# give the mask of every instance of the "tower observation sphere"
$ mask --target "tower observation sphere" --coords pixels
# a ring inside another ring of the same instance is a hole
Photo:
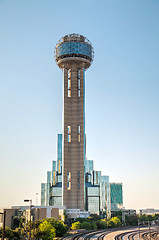
[[[85,164],[86,145],[85,136],[85,70],[89,68],[93,60],[94,55],[94,51],[92,46],[88,39],[81,35],[73,33],[73,34],[66,35],[60,39],[55,48],[55,59],[57,64],[63,71],[63,137],[62,168],[62,204],[69,209],[79,209],[84,210],[86,209],[85,188],[85,178],[84,180],[85,172],[84,168]]]
[[[86,70],[91,64],[93,60],[94,54],[94,50],[89,40],[85,37],[81,35],[73,33],[65,36],[60,39],[55,48],[55,58],[57,65],[61,68],[62,68],[67,65],[69,66],[75,63],[85,67]]]

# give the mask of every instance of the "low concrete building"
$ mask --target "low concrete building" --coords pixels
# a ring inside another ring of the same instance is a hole
[[[32,206],[31,209],[31,221],[40,220],[44,218],[52,218],[52,217],[58,220],[64,220],[64,213],[65,207],[59,206],[60,207],[48,206]],[[28,206],[16,206],[11,208],[19,208],[22,212],[23,210],[23,215],[26,219],[26,221],[30,221],[30,207]]]
[[[52,218],[52,217],[58,220],[64,220],[64,208],[60,208],[48,206],[49,207],[33,207],[32,210],[33,219],[36,220],[40,220],[44,218]]]
[[[141,216],[143,214],[148,215],[159,214],[159,209],[148,208],[146,209],[140,209],[139,211]]]
[[[18,215],[18,212],[19,208],[14,209],[6,208],[7,209],[3,208],[5,209],[0,209],[0,212],[3,213],[4,213],[5,210],[6,212],[6,218],[5,225],[10,228],[13,228],[13,225],[14,217]],[[0,227],[4,226],[3,225],[4,215],[2,214],[0,214]]]
[[[87,218],[91,215],[90,214],[88,211],[77,209],[68,209],[67,208],[66,213],[69,219],[83,218]]]

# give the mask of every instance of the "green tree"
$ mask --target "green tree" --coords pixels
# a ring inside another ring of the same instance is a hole
[[[91,223],[87,222],[82,222],[81,225],[81,229],[91,230],[92,228]]]
[[[110,219],[107,223],[107,225],[109,228],[113,228],[116,227],[115,223],[113,223],[115,222]]]
[[[56,235],[57,237],[61,237],[67,232],[68,228],[66,224],[64,224],[64,222],[60,220],[56,220],[55,218],[47,218],[47,221],[54,227],[56,231]]]
[[[119,218],[117,217],[112,217],[108,222],[108,224],[107,222],[108,227],[112,228],[113,227],[118,227],[122,225],[122,224]]]
[[[14,230],[13,231],[13,239],[16,240],[20,240],[21,238],[21,233],[19,228]]]
[[[97,228],[97,223],[96,225],[95,221],[93,221],[91,222],[92,230],[98,229]]]
[[[5,238],[6,238],[10,240],[11,240],[15,237],[14,236],[13,230],[8,227],[5,227]]]
[[[88,222],[92,220],[91,219],[90,217],[86,218],[78,218],[75,220],[80,222],[80,223],[84,222]]]
[[[125,219],[126,225],[134,225],[134,226],[138,224],[138,215],[133,215],[127,216],[126,214]]]
[[[95,214],[91,214],[89,218],[90,219],[96,221],[100,220],[101,218],[99,215]]]
[[[46,220],[42,222],[39,226],[40,234],[40,238],[43,240],[51,240],[55,237],[56,233],[55,228]]]
[[[112,222],[113,220],[117,228],[118,227],[122,225],[121,220],[117,217],[113,217],[112,220]]]
[[[81,224],[78,220],[77,222],[72,223],[72,228],[71,226],[72,230],[79,229],[81,228]]]
[[[97,228],[99,229],[103,229],[107,228],[107,222],[104,220],[98,220],[96,224],[97,224]]]
[[[139,220],[141,223],[148,222],[149,221],[149,217],[146,215],[144,214],[139,216]]]
[[[20,234],[18,230],[13,230],[8,227],[5,227],[5,238],[9,240],[20,240],[21,239]],[[0,238],[2,238],[2,232],[3,228],[0,228]]]

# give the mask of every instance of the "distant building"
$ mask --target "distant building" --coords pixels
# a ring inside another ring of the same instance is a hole
[[[124,214],[125,215],[129,216],[136,215],[136,210],[134,209],[123,209],[122,211]]]
[[[6,212],[6,216],[5,225],[10,228],[13,228],[14,218],[15,216],[19,216],[18,215],[19,208],[14,209],[8,208],[3,208],[5,209],[0,209],[0,212],[3,213],[4,213],[5,210]],[[3,225],[4,215],[2,214],[0,214],[0,227],[4,226]]]
[[[159,209],[148,208],[146,209],[140,209],[139,211],[141,216],[143,214],[148,215],[159,214]]]
[[[83,211],[79,209],[68,209],[67,208],[66,213],[68,217],[68,218],[72,219],[81,218],[88,218],[90,215],[87,211],[83,210]]]
[[[61,206],[60,207],[48,206],[35,206],[31,207],[31,219],[32,221],[44,219],[42,218],[51,218],[53,217],[58,220],[64,220],[64,214],[65,208]],[[11,210],[19,210],[17,211],[16,212],[16,216],[19,216],[19,213],[26,218],[26,221],[30,221],[30,207],[28,206],[13,206]]]
[[[122,183],[110,183],[110,188],[111,204],[111,210],[112,212],[115,211],[121,210],[123,207],[123,194]]]

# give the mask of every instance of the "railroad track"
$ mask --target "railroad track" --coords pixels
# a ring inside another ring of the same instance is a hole
[[[154,231],[150,233],[149,231],[145,233],[144,233],[141,235],[142,239],[147,240],[154,239],[155,240],[159,240],[159,236],[158,232]],[[150,235],[151,233],[151,237]]]
[[[105,233],[103,232],[108,232],[105,234],[109,234],[107,233],[111,231],[105,230],[95,230],[97,231],[93,231],[87,232],[89,231],[81,233],[80,233],[71,238],[69,238],[69,240],[91,240],[89,239],[98,234],[102,234],[104,237]],[[97,238],[98,240],[102,240],[103,239],[101,235],[98,237]],[[68,237],[67,239],[68,240]]]
[[[111,232],[113,232],[107,229],[105,230],[97,230],[93,232],[89,233],[82,234],[82,237],[81,235],[77,237],[72,239],[73,240],[90,240],[92,238],[95,240],[103,240],[105,236]]]
[[[148,230],[145,232],[145,230],[141,231],[140,232],[141,239],[148,240],[152,239],[157,240],[159,240],[159,234],[155,231],[151,232],[151,236],[150,238],[150,234]],[[128,240],[132,240],[136,239],[134,237],[139,234],[137,229],[136,231],[130,232],[130,231],[119,234],[115,236],[115,240],[122,240],[124,236],[128,235],[127,238],[128,236]]]
[[[94,240],[103,240],[106,235],[113,232],[118,231],[122,231],[122,229],[114,229],[116,230],[104,229],[106,230],[102,230],[86,231],[81,233],[75,234],[77,235],[67,237],[62,239],[63,240],[91,240],[91,238]],[[123,237],[125,237],[129,240],[134,240],[135,238],[139,233],[139,232],[137,229],[135,230],[134,231],[129,229],[129,230],[122,233],[118,234],[113,238],[116,240],[123,240]],[[144,230],[140,230],[140,233],[141,239],[148,240],[159,240],[159,235],[156,231],[152,231],[151,233],[151,237],[150,239],[149,231],[145,229]],[[123,229],[123,230],[127,230],[125,229]]]
[[[130,231],[122,233],[121,233],[115,236],[115,240],[122,240],[124,236],[130,234],[131,237],[127,239],[133,240],[131,239],[133,239],[132,235],[133,237],[137,232],[137,230],[133,231],[134,232]],[[129,236],[128,235],[128,237],[129,237]]]

